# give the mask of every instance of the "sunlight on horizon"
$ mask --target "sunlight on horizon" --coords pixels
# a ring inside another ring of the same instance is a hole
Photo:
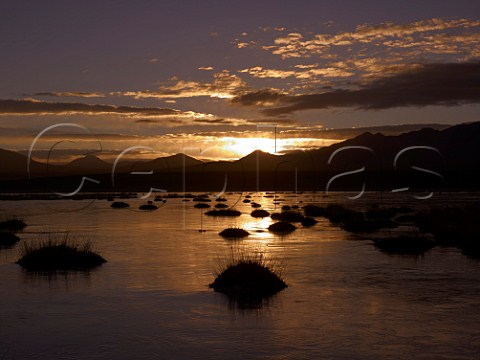
[[[338,139],[299,138],[265,138],[259,137],[245,138],[223,137],[218,140],[219,145],[229,157],[243,157],[251,153],[256,150],[260,150],[272,154],[278,154],[286,151],[301,150],[306,150],[314,148],[319,148],[327,146],[343,141]]]
[[[260,150],[264,152],[272,153],[272,154],[281,150],[281,144],[280,140],[271,139],[267,138],[231,138],[227,137],[219,139],[220,146],[225,150],[241,157],[247,155],[252,152],[256,150]]]
[[[343,139],[301,138],[291,138],[241,137],[226,136],[218,138],[193,138],[180,142],[176,139],[156,142],[149,138],[139,140],[124,142],[125,147],[133,146],[142,148],[130,151],[122,157],[122,161],[148,161],[163,157],[168,157],[178,154],[184,154],[203,161],[228,161],[237,160],[257,150],[272,154],[280,155],[286,152],[298,150],[303,151],[322,148],[343,141]],[[93,155],[108,163],[113,163],[122,150],[116,142],[103,141],[102,146],[95,142],[95,148],[86,142],[64,142],[64,144],[75,145],[74,147],[56,147],[51,154],[48,150],[52,143],[46,142],[39,145],[33,152],[33,159],[40,162],[47,162],[47,157],[50,156],[48,163],[56,165],[64,165],[89,155]],[[26,151],[21,152],[26,155]]]

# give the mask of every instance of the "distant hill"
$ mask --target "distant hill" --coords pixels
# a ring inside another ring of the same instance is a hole
[[[336,190],[358,188],[364,181],[368,190],[379,189],[390,189],[409,186],[420,189],[428,187],[466,189],[480,188],[480,141],[480,121],[441,129],[425,128],[396,135],[385,135],[381,133],[365,132],[351,139],[323,148],[306,151],[293,151],[278,156],[257,150],[236,161],[203,162],[183,154],[178,154],[147,161],[120,165],[116,169],[115,189],[112,189],[111,177],[112,165],[92,155],[77,159],[66,165],[49,167],[48,176],[57,178],[57,183],[72,176],[68,181],[75,183],[74,177],[91,174],[102,180],[100,185],[92,185],[91,191],[145,191],[152,187],[174,191],[181,191],[185,185],[185,191],[216,191],[226,186],[231,191],[259,189],[269,190],[276,189],[293,190],[294,185],[298,190],[322,190],[333,176],[337,176],[331,189]],[[17,190],[23,186],[32,186],[36,189],[42,187],[40,180],[34,187],[34,182],[28,181],[26,171],[27,157],[7,150],[0,150],[2,190],[8,192],[14,179],[25,179],[25,184],[14,184]],[[45,164],[32,161],[30,165],[33,176],[43,177],[47,174]],[[344,175],[349,172],[357,170],[356,174]]]
[[[0,179],[24,179],[28,178],[28,157],[15,152],[2,149],[0,149]],[[45,164],[32,160],[31,159],[29,170],[32,177],[46,176],[47,172],[47,168]]]
[[[95,156],[91,155],[87,155],[87,156],[77,159],[73,160],[72,162],[68,164],[68,166],[73,167],[81,168],[94,169],[101,169],[107,167],[111,167],[111,165]]]
[[[106,162],[93,155],[87,155],[87,156],[76,159],[69,163],[65,165],[61,166],[57,166],[55,175],[73,175],[82,174],[80,175],[89,174],[106,174],[111,172],[112,168],[112,164]]]
[[[147,170],[160,171],[165,170],[169,171],[177,169],[183,169],[184,167],[199,166],[205,163],[187,155],[183,154],[176,154],[170,156],[158,158],[153,160],[141,162],[136,164],[133,168],[136,171],[142,170],[146,171]]]

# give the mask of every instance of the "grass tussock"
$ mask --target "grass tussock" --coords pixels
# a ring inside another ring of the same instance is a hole
[[[119,201],[114,201],[116,202],[112,202],[112,204],[110,206],[113,208],[119,209],[120,208],[128,208],[130,205],[128,203]]]
[[[211,210],[205,213],[205,215],[212,216],[235,217],[240,216],[241,214],[241,212],[236,210],[230,209],[221,209],[219,210]]]
[[[301,222],[302,226],[306,227],[310,227],[314,226],[317,222],[318,221],[311,217],[304,217]]]
[[[322,213],[324,214],[320,216],[326,217],[331,223],[340,227],[346,231],[354,233],[372,233],[382,229],[393,229],[398,227],[398,223],[391,218],[396,215],[397,210],[393,209],[372,209],[366,212],[355,211],[338,204],[330,204],[324,209],[311,206],[303,210],[312,216]]]
[[[292,211],[283,211],[280,213],[273,213],[270,217],[274,220],[276,220],[288,222],[301,222],[304,218],[304,216],[298,212]]]
[[[278,234],[287,234],[292,232],[297,229],[295,226],[287,222],[283,221],[280,221],[270,225],[268,228],[269,231]]]
[[[412,233],[406,232],[402,232],[398,234],[391,233],[390,236],[382,237],[373,239],[375,247],[380,251],[391,254],[406,255],[421,255],[433,248],[436,244],[432,236],[416,232]]]
[[[69,237],[68,232],[61,235],[47,234],[47,238],[34,242],[24,242],[20,249],[20,258],[16,263],[28,271],[55,271],[78,270],[88,270],[101,265],[107,261],[104,258],[97,254],[93,251],[91,242],[75,243]]]
[[[205,196],[201,196],[195,197],[194,196],[193,201],[198,202],[211,202],[211,201],[206,194]]]
[[[321,216],[325,217],[327,213],[326,209],[327,208],[314,205],[307,205],[303,207],[303,208],[305,216],[310,217],[319,217]]]
[[[464,208],[437,208],[425,213],[417,214],[414,224],[422,231],[433,234],[436,242],[442,246],[451,246],[459,248],[463,254],[473,258],[480,259],[480,223],[478,220],[480,217],[480,207],[476,206],[469,206]]]
[[[232,249],[231,257],[218,262],[215,271],[216,280],[208,286],[219,292],[220,292],[241,302],[256,301],[260,301],[264,298],[269,297],[288,287],[282,277],[283,266],[280,264],[267,258],[264,253],[246,253],[242,251]]]
[[[262,218],[270,216],[270,213],[268,211],[264,210],[256,209],[251,212],[251,216],[257,218]]]
[[[146,204],[144,204],[140,206],[139,207],[140,210],[150,211],[157,210],[158,208],[157,206],[150,203]]]
[[[225,238],[234,239],[240,239],[246,237],[250,235],[249,232],[243,229],[239,228],[227,228],[220,232],[219,235]]]

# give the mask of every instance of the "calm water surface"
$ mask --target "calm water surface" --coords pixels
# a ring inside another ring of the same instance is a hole
[[[415,258],[386,255],[375,250],[370,239],[354,237],[320,218],[317,225],[309,229],[300,228],[289,236],[281,237],[259,231],[267,228],[272,219],[254,219],[249,214],[252,210],[238,193],[227,196],[230,206],[240,199],[236,207],[244,213],[238,218],[211,218],[181,199],[169,199],[158,211],[142,212],[135,210],[143,201],[139,199],[128,200],[132,209],[111,209],[108,201],[95,201],[85,208],[89,201],[0,201],[0,215],[11,214],[22,216],[29,225],[20,236],[24,242],[36,241],[42,232],[70,232],[72,239],[91,240],[96,250],[109,261],[93,272],[51,276],[29,275],[13,262],[18,259],[18,247],[0,250],[0,359],[413,359],[479,359],[480,352],[480,263],[465,257],[455,249],[435,248],[424,256]],[[226,297],[207,288],[214,278],[213,271],[219,262],[231,256],[232,248],[245,252],[260,252],[282,264],[284,276],[290,286],[260,308],[245,309],[232,304]],[[413,203],[407,196],[392,197],[370,194],[363,199],[349,204],[360,208],[371,202],[387,205],[409,204],[418,207],[441,206],[448,203],[479,203],[479,197],[468,194],[443,194],[426,201]],[[282,194],[284,204],[322,203],[343,201],[343,195],[327,198],[321,196]],[[243,227],[252,233],[247,240],[231,242],[218,236],[218,232],[229,226]],[[263,198],[260,192],[252,197],[268,208],[273,207],[271,198]]]

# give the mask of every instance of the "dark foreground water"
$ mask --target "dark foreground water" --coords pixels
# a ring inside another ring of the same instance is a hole
[[[238,218],[209,218],[180,199],[170,199],[159,209],[152,212],[142,212],[135,210],[142,200],[129,200],[133,209],[111,209],[108,201],[95,201],[85,208],[89,201],[0,201],[0,215],[11,214],[22,216],[29,225],[21,235],[22,241],[36,241],[42,232],[69,231],[73,239],[88,239],[109,262],[90,273],[59,274],[52,276],[26,274],[14,262],[18,257],[18,245],[10,249],[0,249],[0,359],[479,359],[480,352],[480,263],[464,256],[453,248],[435,248],[422,257],[389,256],[374,249],[371,239],[354,237],[322,219],[311,229],[300,228],[285,238],[256,230],[266,230],[272,219],[255,219],[250,216],[251,208],[240,201],[236,207],[244,213]],[[241,308],[209,289],[217,263],[230,256],[232,251],[260,252],[282,264],[284,275],[289,287],[260,308],[249,309]],[[443,194],[424,201],[412,201],[409,197],[370,194],[350,205],[358,207],[373,202],[383,205],[409,204],[418,207],[440,206],[447,203],[478,203],[479,198],[470,194]],[[342,194],[327,198],[321,196],[282,194],[282,203],[295,204],[336,202],[342,200]],[[234,242],[222,239],[217,233],[228,226],[243,227],[252,233],[247,240]],[[264,198],[261,193],[252,196],[268,208],[273,206],[271,198]],[[237,194],[227,195],[229,205],[244,198]]]

